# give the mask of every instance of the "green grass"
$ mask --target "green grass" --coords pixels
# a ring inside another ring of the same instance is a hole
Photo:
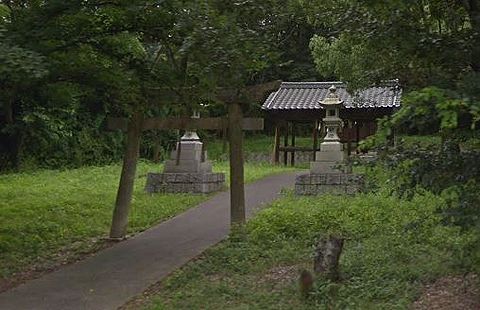
[[[262,135],[256,135],[244,140],[244,151],[247,153],[271,153],[273,149],[274,139],[273,137]],[[222,158],[223,150],[223,140],[215,140],[207,143],[207,148],[209,157],[213,159],[218,159]],[[311,137],[296,137],[296,146],[300,146],[311,147],[313,142]],[[283,140],[280,142],[283,143]]]
[[[460,259],[472,245],[478,242],[478,236],[470,232],[461,232],[458,228],[443,226],[437,210],[445,205],[440,197],[427,193],[418,193],[410,201],[400,200],[385,193],[359,195],[355,197],[325,196],[315,198],[297,197],[289,194],[261,212],[247,224],[246,233],[233,233],[228,240],[209,250],[199,259],[187,265],[165,280],[158,294],[153,297],[147,309],[408,309],[419,293],[422,285],[443,275],[465,271],[473,266]],[[313,247],[318,237],[334,233],[346,238],[341,264],[342,281],[334,283],[317,277],[313,293],[307,301],[300,296],[297,281],[301,268],[311,269]]]
[[[102,167],[87,167],[79,169],[60,171],[46,170],[29,173],[12,174],[0,176],[0,278],[10,276],[14,273],[24,270],[33,264],[47,266],[58,259],[73,258],[84,252],[89,252],[105,243],[98,237],[107,237],[121,168],[119,164]],[[160,171],[162,166],[141,161],[138,167],[138,171],[130,217],[129,233],[140,232],[193,206],[207,199],[209,195],[167,194],[148,195],[143,190],[147,172]],[[245,164],[245,181],[250,182],[268,175],[286,170],[285,168],[266,165]],[[228,175],[228,163],[221,162],[214,165],[215,171],[223,171]]]

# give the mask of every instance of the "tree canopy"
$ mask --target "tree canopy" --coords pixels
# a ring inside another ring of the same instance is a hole
[[[33,1],[1,1],[0,36],[2,43],[0,50],[0,86],[2,90],[1,116],[5,121],[1,128],[3,169],[31,162],[45,166],[82,165],[120,157],[122,137],[103,133],[102,123],[108,113],[128,115],[134,110],[141,109],[152,115],[188,113],[192,106],[209,99],[217,87],[239,87],[279,78],[311,78],[316,75],[308,47],[312,26],[308,24],[302,7],[295,1],[237,1],[230,3],[218,0],[188,1],[169,0],[159,1],[136,0],[132,1],[63,1],[57,0]],[[301,49],[298,56],[292,48]]]
[[[123,141],[121,136],[102,132],[106,114],[129,115],[138,108],[148,115],[187,114],[200,103],[210,102],[209,113],[217,115],[226,113],[224,107],[211,101],[215,90],[222,87],[233,88],[275,80],[342,80],[353,90],[398,77],[405,90],[415,92],[405,97],[405,108],[395,119],[397,126],[419,132],[424,128],[429,132],[447,129],[477,127],[480,117],[479,96],[480,6],[478,0],[368,1],[349,0],[305,1],[301,0],[233,1],[208,0],[196,1],[165,0],[103,1],[99,0],[79,1],[4,1],[0,5],[0,85],[2,92],[0,99],[2,123],[0,129],[2,169],[30,165],[50,166],[81,165],[116,160],[120,157]],[[251,106],[247,113],[258,113],[258,106]],[[153,143],[147,138],[144,149]]]

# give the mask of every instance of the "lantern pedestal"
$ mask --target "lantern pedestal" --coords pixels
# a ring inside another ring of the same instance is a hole
[[[338,142],[325,142],[321,144],[319,152],[316,152],[316,161],[310,163],[310,171],[312,174],[331,173],[339,173],[344,172],[345,168],[343,164],[345,158],[345,154],[343,150],[343,145]]]

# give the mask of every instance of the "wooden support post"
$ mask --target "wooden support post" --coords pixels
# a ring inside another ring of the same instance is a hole
[[[393,143],[393,147],[397,147],[398,143],[397,139],[396,130],[395,128],[390,129],[392,130]]]
[[[289,127],[289,122],[287,120],[285,127],[284,145],[285,150],[284,151],[284,166],[287,166],[288,164],[288,151],[286,149],[288,146]]]
[[[230,176],[231,224],[244,224],[246,221],[245,206],[244,175],[243,140],[243,134],[242,127],[243,117],[241,107],[238,103],[229,103],[228,108],[229,115],[228,122],[228,128],[230,144]]]
[[[296,129],[295,124],[296,123],[292,122],[292,131],[291,144],[293,148],[291,154],[291,166],[293,167],[295,164],[295,139]]]
[[[352,122],[350,119],[348,122],[348,134],[346,135],[347,137],[347,154],[349,158],[351,155],[351,140],[353,125],[352,127]]]
[[[115,239],[121,239],[126,236],[128,221],[128,216],[133,193],[135,176],[140,144],[143,119],[143,112],[136,112],[129,121],[127,132],[127,140],[119,186],[117,194],[110,233],[110,238]]]
[[[274,141],[273,158],[273,162],[276,166],[277,165],[279,164],[280,152],[279,150],[280,146],[280,129],[278,123],[275,126],[275,136]]]
[[[176,161],[176,165],[177,167],[180,163],[180,162],[182,147],[181,139],[180,136],[177,144]]]
[[[314,122],[313,135],[313,161],[317,160],[316,159],[316,154],[318,146],[318,130],[319,122],[317,121]]]
[[[356,153],[359,154],[359,150],[358,146],[359,148],[360,132],[360,122],[356,121],[355,124],[356,122],[356,129],[355,127],[356,131]]]

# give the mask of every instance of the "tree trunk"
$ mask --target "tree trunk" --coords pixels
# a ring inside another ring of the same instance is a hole
[[[472,69],[476,72],[480,72],[480,0],[469,0],[468,9],[471,25],[474,32],[474,37],[472,49]]]
[[[128,219],[134,186],[135,176],[142,130],[143,114],[140,112],[136,112],[132,117],[129,123],[127,133],[126,151],[125,152],[119,186],[117,194],[110,233],[110,238],[115,239],[121,239],[125,237],[127,231]]]
[[[6,146],[5,148],[6,162],[3,167],[0,164],[0,169],[7,169],[9,168],[18,169],[20,165],[20,159],[24,143],[24,135],[23,131],[20,126],[15,126],[15,119],[14,102],[15,104],[17,90],[13,88],[10,93],[6,92],[8,97],[3,107],[4,120],[7,127],[11,127],[10,128],[5,135],[4,141],[1,142]]]
[[[230,181],[231,203],[231,224],[242,224],[246,223],[245,205],[244,178],[243,138],[243,131],[242,127],[243,117],[240,104],[232,103],[228,105],[229,118],[228,116],[228,129],[230,144]]]
[[[332,281],[337,281],[339,278],[339,261],[341,253],[342,253],[344,240],[333,236],[329,236],[328,238],[321,239],[318,244],[316,250],[314,261],[314,270],[315,272],[323,275]]]

